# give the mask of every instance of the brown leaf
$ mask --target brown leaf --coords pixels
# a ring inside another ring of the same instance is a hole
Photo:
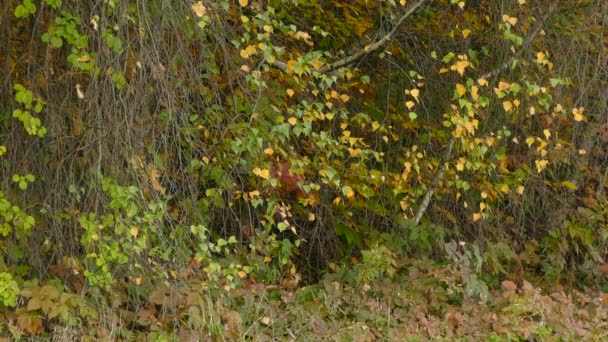
[[[532,284],[525,280],[523,282],[522,289],[525,294],[532,294],[536,291]]]
[[[163,194],[165,193],[165,188],[160,184],[158,174],[158,170],[155,165],[151,164],[149,164],[147,168],[148,174],[152,187],[154,190]]]
[[[221,315],[221,319],[223,324],[223,328],[225,332],[227,337],[231,339],[236,339],[240,337],[242,331],[243,325],[243,319],[240,313],[236,311],[225,309]]]
[[[190,342],[197,342],[201,340],[201,335],[198,331],[194,330],[180,330],[179,335],[179,341]]]
[[[17,320],[17,324],[20,329],[30,334],[37,334],[43,332],[43,323],[42,319],[39,315],[21,314]]]
[[[517,285],[514,282],[509,280],[506,280],[501,283],[501,284],[506,290],[510,291],[514,291],[517,289]]]
[[[602,273],[604,274],[608,274],[608,264],[603,264],[601,265],[597,265],[597,270]]]

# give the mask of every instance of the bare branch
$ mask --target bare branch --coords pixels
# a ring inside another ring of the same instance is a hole
[[[325,73],[350,64],[360,59],[366,55],[375,51],[382,47],[392,39],[400,25],[416,11],[420,7],[430,0],[419,0],[416,4],[412,5],[398,21],[391,31],[389,32],[373,44],[369,45],[353,54],[344,58],[322,67],[318,70],[321,73]],[[287,63],[277,60],[276,60],[270,64],[275,68],[285,72],[289,71]]]
[[[422,217],[426,211],[431,200],[434,190],[443,177],[444,174],[447,168],[447,162],[451,154],[452,149],[455,142],[455,138],[453,136],[449,141],[447,150],[441,162],[441,166],[439,170],[435,176],[420,206],[415,219],[415,225],[418,225]]]
[[[449,141],[446,153],[441,161],[441,166],[437,173],[434,177],[430,186],[419,208],[415,218],[415,224],[418,225],[429,206],[432,196],[436,187],[443,177],[444,174],[447,169],[447,163],[449,160],[452,149],[455,142],[455,137],[452,136]],[[519,50],[517,54],[510,58],[495,69],[481,76],[480,78],[488,79],[498,75],[503,70],[508,68],[515,60],[519,58],[524,51],[524,48],[529,46],[536,36],[541,32],[543,25],[541,24],[530,34],[522,45],[523,48]],[[557,7],[555,2],[551,7],[547,15],[547,17],[551,15]]]

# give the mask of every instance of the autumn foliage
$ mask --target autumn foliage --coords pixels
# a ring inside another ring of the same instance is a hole
[[[302,335],[311,338],[342,336],[452,338],[460,334],[480,338],[498,336],[578,338],[602,335],[589,321],[606,322],[604,295],[593,298],[577,290],[601,291],[606,275],[607,226],[608,80],[607,22],[598,1],[458,1],[402,0],[305,1],[299,0],[133,1],[14,0],[0,5],[0,314],[0,335],[18,339],[76,326],[89,339],[131,339],[134,331],[145,332],[150,339],[168,337],[196,341],[197,331],[223,339],[294,338],[290,319],[312,315],[294,307],[324,307]],[[369,318],[382,312],[394,312],[396,321]],[[259,304],[271,297],[289,313],[274,312],[276,305]],[[475,336],[470,320],[489,328]],[[498,316],[484,311],[490,302],[501,310]],[[554,295],[546,296],[535,285],[550,289]],[[338,303],[353,305],[349,314]],[[590,315],[577,309],[593,307]]]

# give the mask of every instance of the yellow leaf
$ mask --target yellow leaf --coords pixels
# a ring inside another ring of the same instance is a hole
[[[243,7],[247,6],[249,1],[247,0],[239,0],[239,3],[241,7]]]
[[[485,79],[481,78],[477,80],[477,83],[481,86],[486,86],[488,85],[488,81]]]
[[[445,73],[449,71],[449,69],[445,68],[441,68],[439,71],[440,74]]]
[[[546,63],[545,58],[546,57],[545,53],[541,51],[536,54],[537,59],[536,60],[537,64],[544,64]]]
[[[247,275],[247,273],[246,272],[241,270],[242,271],[238,271],[238,273],[237,273],[240,278],[242,279],[246,277]]]
[[[248,46],[243,50],[240,51],[240,56],[245,59],[247,59],[256,52],[256,47],[252,45]]]
[[[192,5],[191,7],[197,17],[203,17],[204,16],[206,12],[206,8],[201,1],[198,1],[198,2]]]
[[[551,133],[548,129],[544,129],[543,132],[543,133],[547,140],[548,139],[549,139],[551,135]]]
[[[88,55],[84,55],[80,57],[76,60],[79,62],[81,62],[85,63],[90,61],[90,56]]]
[[[525,190],[524,186],[520,186],[522,185],[518,186],[516,189],[516,191],[519,195],[523,195],[524,194],[524,190]]]
[[[405,104],[408,109],[410,109],[414,107],[415,105],[416,104],[412,101],[407,101]]]
[[[464,29],[462,32],[463,38],[465,38],[465,39],[470,35],[471,31],[470,29]]]
[[[315,217],[316,218],[314,213],[309,213],[308,216],[308,221],[315,221]]]
[[[456,169],[459,171],[463,171],[464,169],[464,165],[463,163],[459,161],[456,166]]]
[[[318,59],[314,59],[312,62],[312,64],[315,69],[319,69],[323,66],[323,62]]]
[[[400,0],[400,4],[403,6],[405,6],[407,2],[406,0]]]
[[[471,88],[471,95],[472,97],[476,102],[479,98],[479,92],[478,94],[479,88],[477,86],[473,85]]]
[[[577,186],[573,183],[569,181],[564,181],[560,183],[562,184],[561,185],[569,190],[576,190],[577,188]]]
[[[532,144],[534,143],[535,139],[534,137],[527,137],[525,141],[528,146],[531,147]]]
[[[510,17],[509,15],[503,15],[502,18],[503,22],[507,22],[512,25],[515,26],[518,20],[518,19],[514,17]]]
[[[482,191],[481,195],[482,199],[486,199],[488,197],[488,193],[486,191]]]
[[[274,150],[271,148],[265,148],[267,149],[263,149],[265,150],[263,151],[265,155],[270,156],[272,156],[274,154]]]
[[[499,94],[498,93],[506,90],[510,88],[511,86],[511,84],[507,82],[501,81],[500,81],[497,88],[494,89],[495,93]]]
[[[287,89],[286,91],[289,97],[292,97],[295,93],[293,89]]]
[[[584,107],[579,107],[581,108],[573,108],[572,111],[573,117],[575,121],[579,122],[587,119],[585,117],[583,114],[584,110]]]
[[[504,193],[508,193],[510,190],[509,186],[507,184],[503,184],[500,189],[500,191]]]
[[[459,97],[463,97],[466,93],[466,87],[460,84],[456,84],[456,91],[459,96]]]
[[[474,213],[473,216],[473,222],[477,221],[482,218],[482,215],[479,213]]]
[[[480,211],[482,211],[487,208],[487,207],[486,203],[482,202],[480,202],[479,207],[480,207]]]
[[[410,90],[410,95],[415,99],[418,104],[419,102],[419,98],[420,90],[415,88],[415,89]]]
[[[588,152],[587,151],[583,149],[579,149],[578,152],[579,155],[584,155]]]
[[[94,241],[98,241],[99,239],[99,235],[95,233],[91,235],[91,239]]]
[[[351,157],[356,157],[362,154],[362,150],[358,148],[356,149],[348,148],[349,153]]]
[[[346,197],[347,199],[351,199],[354,197],[355,193],[351,186],[345,186],[342,188],[342,192]]]
[[[466,60],[460,60],[456,62],[450,67],[450,70],[455,71],[456,71],[462,76],[463,76],[465,69],[470,66],[470,62]]]
[[[130,231],[131,237],[132,235],[135,239],[137,237],[139,232],[140,226],[133,226],[134,227],[131,227]]]
[[[266,180],[270,178],[270,173],[268,169],[261,169],[258,167],[257,167],[253,169],[253,174],[261,178]]]
[[[204,156],[201,158],[202,160],[205,164],[209,164],[210,161],[208,157]]]
[[[288,119],[288,123],[292,125],[293,126],[295,126],[297,122],[297,119],[295,117],[291,117]]]
[[[546,167],[548,165],[548,161],[546,160],[536,160],[535,162],[537,170],[538,173],[542,172]]]
[[[373,131],[375,131],[380,127],[380,123],[377,121],[373,121],[372,123],[372,127]]]
[[[350,98],[347,94],[342,94],[341,96],[340,94],[340,99],[344,102],[348,102]]]
[[[513,106],[513,104],[509,101],[505,101],[501,104],[503,105],[503,109],[507,112],[510,112],[512,110]]]

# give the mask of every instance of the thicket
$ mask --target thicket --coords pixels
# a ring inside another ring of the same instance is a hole
[[[359,284],[394,275],[398,259],[452,261],[459,265],[469,295],[482,300],[490,287],[505,278],[594,286],[601,284],[608,242],[606,190],[608,171],[608,18],[602,1],[538,1],[250,0],[229,1],[111,0],[104,1],[14,0],[1,4],[0,43],[0,308],[8,318],[15,309],[20,321],[11,332],[36,333],[43,330],[41,316],[70,322],[97,321],[101,315],[82,298],[124,293],[118,305],[136,307],[162,283],[180,282],[193,277],[203,278],[205,288],[229,290],[251,281],[288,286],[313,283],[340,265],[351,269],[353,282]]]

